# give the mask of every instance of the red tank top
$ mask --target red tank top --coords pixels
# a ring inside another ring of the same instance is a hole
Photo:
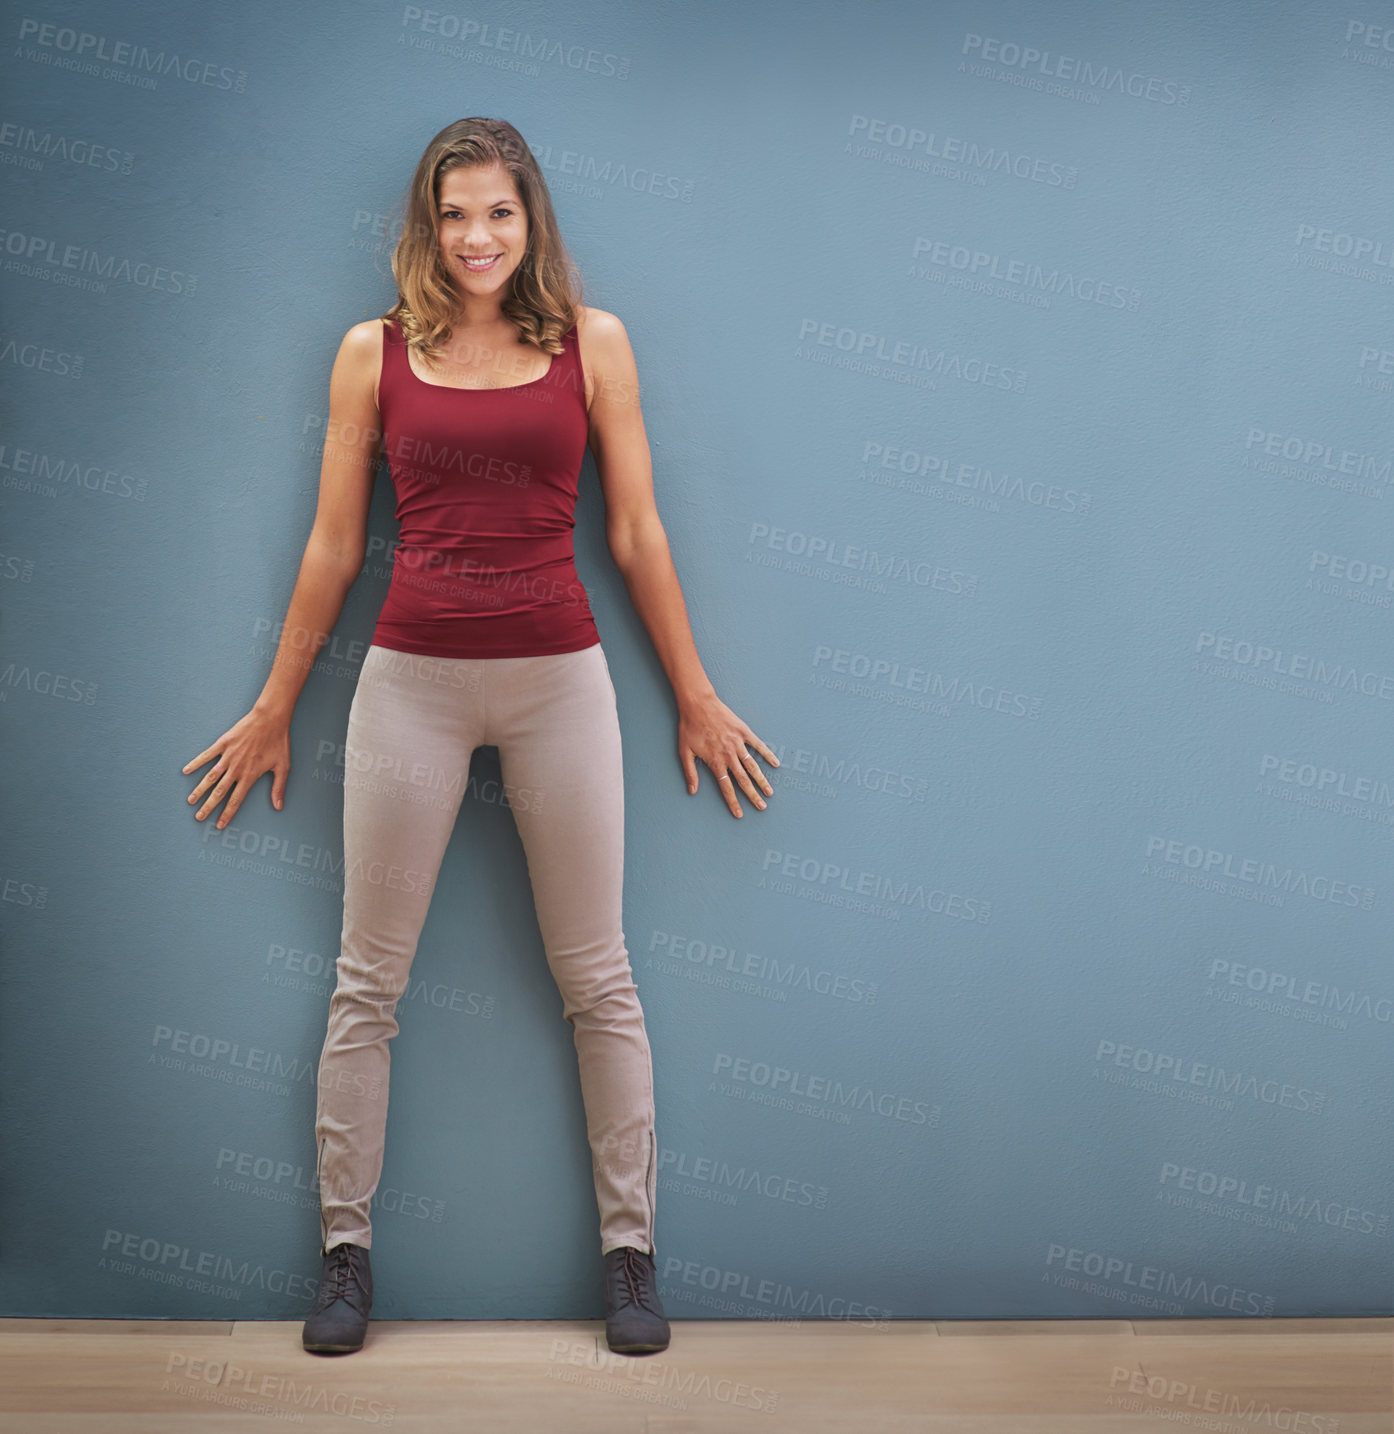
[[[600,641],[587,596],[575,569],[572,541],[580,470],[589,434],[576,327],[572,326],[543,378],[503,389],[460,389],[422,380],[409,365],[405,338],[396,322],[384,321],[379,400],[383,445],[397,496],[396,515],[401,528],[389,588],[371,639],[379,647],[439,657],[529,656],[576,651]]]

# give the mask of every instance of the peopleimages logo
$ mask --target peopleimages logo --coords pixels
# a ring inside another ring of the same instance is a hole
[[[1008,69],[1030,70],[1042,77],[1065,80],[1093,88],[1169,105],[1187,106],[1191,95],[1191,85],[1134,71],[1127,71],[1116,65],[1057,53],[1031,46],[965,31],[961,52]]]
[[[293,1085],[314,1076],[318,1062],[222,1037],[176,1029],[159,1023],[155,1028],[151,1051],[146,1063],[165,1070],[198,1075],[226,1084],[289,1095]]]
[[[950,377],[991,388],[1025,392],[1028,376],[1025,370],[1006,367],[993,360],[932,347],[910,340],[897,340],[886,334],[859,330],[832,322],[806,318],[799,323],[798,344],[843,355],[879,373],[903,372],[909,374],[920,372],[938,377]]]
[[[1159,1183],[1168,1190],[1179,1190],[1235,1205],[1307,1222],[1387,1238],[1389,1231],[1389,1213],[1373,1212],[1337,1199],[1324,1199],[1311,1195],[1294,1195],[1285,1189],[1264,1183],[1253,1183],[1238,1176],[1165,1162],[1160,1169]]]
[[[704,1188],[704,1193],[725,1193],[734,1188],[745,1194],[753,1191],[770,1200],[822,1209],[826,1208],[828,1192],[826,1187],[758,1168],[732,1167],[729,1162],[715,1157],[695,1156],[661,1146],[658,1163],[659,1180],[669,1182],[664,1188],[671,1188],[678,1178]]]
[[[142,81],[141,88],[153,88],[155,77],[173,76],[190,84],[241,93],[246,90],[247,72],[189,55],[151,49],[143,43],[110,37],[27,17],[20,20],[18,38],[25,46],[38,47],[19,52],[27,58],[40,58],[46,63],[131,82]]]
[[[1110,1391],[1126,1390],[1129,1398],[1113,1391],[1103,1403],[1106,1409],[1143,1414],[1177,1423],[1193,1423],[1204,1430],[1222,1427],[1214,1416],[1224,1416],[1236,1428],[1268,1429],[1296,1434],[1340,1434],[1340,1418],[1304,1410],[1287,1403],[1276,1404],[1247,1392],[1240,1394],[1147,1371],[1115,1365],[1109,1378]],[[1193,1420],[1187,1410],[1210,1416],[1203,1421]]]
[[[1310,762],[1264,753],[1260,761],[1260,776],[1323,794],[1394,809],[1394,786],[1383,776],[1323,766]]]
[[[1075,1280],[1063,1280],[1057,1277],[1066,1271],[1085,1276],[1102,1286],[1114,1285],[1162,1296],[1172,1296],[1189,1303],[1261,1317],[1271,1316],[1275,1306],[1274,1298],[1205,1276],[1180,1275],[1171,1270],[1139,1264],[1119,1256],[1051,1243],[1048,1250],[1044,1280],[1050,1280],[1055,1272],[1055,1282],[1069,1288],[1091,1289],[1089,1284]]]
[[[686,1369],[668,1357],[657,1363],[633,1359],[628,1355],[599,1349],[594,1341],[553,1339],[546,1376],[571,1385],[583,1385],[590,1390],[614,1394],[653,1406],[664,1406],[680,1412],[689,1409],[689,1401],[697,1398],[768,1413],[774,1412],[780,1395],[775,1390],[692,1368]],[[680,1418],[678,1423],[687,1428],[695,1427],[688,1419]],[[645,1428],[659,1427],[649,1419]],[[663,1426],[670,1427],[668,1418],[662,1419]]]
[[[1260,1102],[1311,1113],[1322,1112],[1327,1098],[1324,1093],[1244,1073],[1162,1052],[1103,1039],[1099,1041],[1094,1059],[1096,1075],[1101,1066],[1108,1065],[1184,1086],[1223,1091],[1226,1096],[1241,1095]]]
[[[65,488],[69,491],[84,491],[145,502],[148,491],[148,478],[116,470],[75,457],[0,444],[0,468],[7,476],[6,487],[43,487],[55,494]],[[34,483],[26,485],[8,479],[10,474],[33,475]]]
[[[770,552],[806,559],[806,563],[785,565],[792,570],[808,572],[814,564],[902,584],[907,587],[925,587],[956,594],[973,595],[979,577],[915,557],[893,552],[883,553],[874,547],[846,543],[835,538],[753,521],[747,539],[747,561],[752,559],[751,549],[764,548]],[[883,585],[876,590],[884,592],[889,590]]]
[[[1139,290],[1087,275],[1078,275],[1023,258],[1015,258],[930,236],[916,235],[912,242],[911,257],[915,260],[925,259],[927,267],[932,266],[962,273],[973,279],[987,279],[1052,296],[1058,295],[1108,307],[1137,310],[1141,296]]]
[[[991,916],[991,902],[981,898],[912,881],[908,878],[897,879],[863,869],[855,870],[826,859],[767,848],[763,859],[761,885],[765,885],[770,874],[803,882],[822,897],[839,904],[842,895],[859,898],[871,898],[956,919],[986,923]]]
[[[797,1317],[839,1319],[885,1330],[892,1310],[839,1296],[826,1297],[823,1292],[804,1287],[797,1290],[776,1280],[758,1277],[747,1271],[728,1270],[673,1256],[662,1259],[661,1277],[679,1296],[689,1299],[676,1287],[680,1284],[711,1292],[728,1309],[733,1303],[765,1305],[792,1312]],[[697,1303],[710,1304],[708,1300],[698,1298]]]
[[[659,952],[670,960],[707,970],[720,970],[740,977],[769,983],[778,988],[800,990],[854,1003],[875,1004],[880,984],[826,969],[817,969],[796,958],[782,959],[749,951],[743,948],[660,931],[655,928],[646,947],[648,953]]]
[[[1337,446],[1320,438],[1314,439],[1251,426],[1243,443],[1246,455],[1256,452],[1266,457],[1279,458],[1310,468],[1318,468],[1343,477],[1365,479],[1371,482],[1387,485],[1394,481],[1394,462],[1387,456]]]
[[[0,230],[0,251],[21,262],[6,267],[8,272],[28,272],[30,267],[39,271],[56,270],[70,278],[75,274],[92,276],[97,292],[105,292],[106,281],[126,283],[141,288],[192,297],[196,287],[196,277],[189,273],[155,264],[143,259],[91,249],[80,243],[65,243],[51,236]]]
[[[0,151],[14,157],[5,161],[35,169],[42,169],[44,161],[51,160],[104,171],[131,174],[136,158],[130,151],[121,151],[92,140],[47,130],[41,132],[30,126],[8,121],[0,124]]]
[[[629,78],[631,58],[600,50],[593,46],[530,33],[511,26],[502,26],[448,11],[408,5],[400,12],[402,30],[459,42],[450,52],[463,51],[464,47],[516,56],[526,61],[543,62],[564,68],[614,78]],[[540,73],[540,68],[534,68],[531,73]]]
[[[885,1117],[915,1124],[931,1124],[932,1118],[926,1102],[884,1091],[879,1094],[869,1086],[846,1086],[839,1080],[718,1052],[712,1068],[713,1074],[734,1084],[751,1086],[772,1091],[786,1091],[790,1094],[840,1107],[868,1108]]]
[[[1289,867],[1279,869],[1275,863],[1256,858],[1244,858],[1232,853],[1157,835],[1147,837],[1146,857],[1191,870],[1211,879],[1225,878],[1283,894],[1303,896],[1316,901],[1370,910],[1375,902],[1375,889],[1351,884],[1328,876]]]
[[[1029,480],[993,470],[985,464],[958,459],[950,454],[918,450],[869,439],[862,448],[861,459],[876,484],[933,493],[949,490],[956,500],[980,494],[994,500],[1003,498],[1033,506],[1068,512],[1088,513],[1093,496],[1082,490],[1068,489],[1039,480]],[[930,484],[914,482],[919,478],[932,479]],[[962,488],[966,493],[953,492]]]
[[[1297,226],[1295,241],[1298,249],[1306,249],[1381,267],[1394,267],[1394,244],[1385,239],[1333,230],[1329,228],[1304,223]]]
[[[282,1373],[240,1365],[235,1362],[194,1358],[174,1350],[167,1358],[166,1379],[160,1388],[206,1402],[220,1404],[259,1417],[296,1423],[303,1423],[305,1410],[357,1419],[364,1423],[392,1427],[397,1406],[382,1401],[297,1380]]]
[[[1394,675],[1375,672],[1340,663],[1331,663],[1308,654],[1288,652],[1268,644],[1203,630],[1197,637],[1193,650],[1236,665],[1271,672],[1277,675],[1303,679],[1337,690],[1345,690],[1385,700],[1394,700]]]
[[[924,694],[1011,716],[1035,719],[1040,717],[1042,699],[1038,696],[1017,692],[1007,687],[953,675],[898,660],[818,644],[814,650],[813,669],[843,674],[870,684],[878,684]]]
[[[994,144],[982,144],[975,139],[940,133],[880,117],[852,114],[847,134],[853,139],[909,154],[923,154],[928,157],[988,172],[1003,172],[1015,178],[1073,190],[1078,180],[1078,168]]]
[[[1240,988],[1249,992],[1290,1002],[1334,1010],[1345,1016],[1356,1015],[1385,1024],[1394,1020],[1394,1001],[1385,996],[1374,998],[1367,992],[1347,990],[1328,982],[1302,978],[1294,974],[1229,961],[1223,958],[1213,958],[1208,974],[1211,982]]]
[[[112,1268],[118,1273],[151,1272],[160,1276],[155,1282],[201,1290],[200,1280],[220,1280],[245,1288],[257,1288],[303,1300],[311,1300],[318,1287],[318,1279],[205,1250],[196,1251],[179,1243],[110,1228],[104,1232],[98,1268]],[[133,1268],[123,1268],[123,1262],[129,1262]]]
[[[1327,578],[1370,589],[1381,587],[1390,592],[1394,592],[1394,567],[1384,563],[1328,553],[1322,550],[1313,550],[1308,561],[1308,571],[1318,573]]]

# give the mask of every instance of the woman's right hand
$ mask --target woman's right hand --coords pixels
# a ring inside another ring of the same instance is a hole
[[[282,808],[290,766],[289,720],[261,712],[254,708],[214,743],[182,768],[184,775],[214,758],[218,759],[191,793],[187,802],[194,804],[207,793],[206,799],[195,815],[199,822],[225,798],[230,798],[215,825],[218,830],[224,828],[239,809],[246,794],[267,770],[273,771],[272,802],[277,811]]]

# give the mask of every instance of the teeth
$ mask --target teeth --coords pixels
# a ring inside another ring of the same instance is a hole
[[[466,257],[463,261],[468,267],[475,268],[481,268],[486,267],[493,262],[499,256],[495,255],[483,260],[477,260]]]

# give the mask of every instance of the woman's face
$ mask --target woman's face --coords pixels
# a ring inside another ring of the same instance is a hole
[[[529,232],[526,211],[510,174],[501,164],[457,168],[448,171],[440,178],[437,211],[438,239],[444,264],[462,292],[480,297],[505,289],[524,255]],[[476,258],[489,261],[480,266],[467,261]]]

